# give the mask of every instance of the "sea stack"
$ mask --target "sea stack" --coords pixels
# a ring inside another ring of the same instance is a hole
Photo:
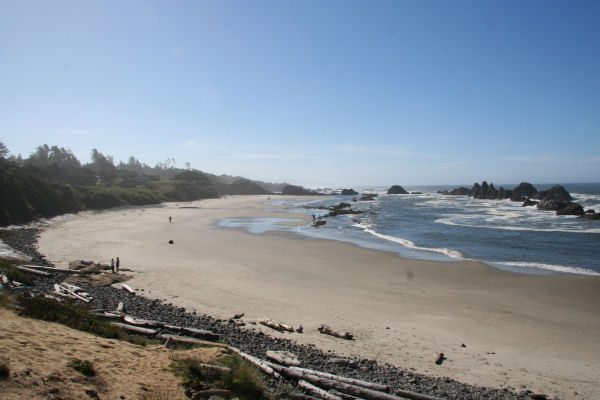
[[[398,185],[393,185],[389,190],[388,188],[387,194],[409,194],[402,186]]]

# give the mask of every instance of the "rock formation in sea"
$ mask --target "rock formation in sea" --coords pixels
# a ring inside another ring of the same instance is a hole
[[[512,189],[512,194],[510,198],[513,201],[525,201],[526,199],[530,199],[537,195],[538,191],[534,186],[529,183],[525,182],[521,182],[518,186]]]
[[[398,185],[394,185],[388,189],[387,194],[409,194],[402,186]]]
[[[287,185],[282,188],[282,194],[285,195],[317,195],[320,194],[316,192],[305,188],[301,186],[289,185]]]
[[[554,185],[553,187],[545,191],[539,191],[534,198],[542,200],[546,199],[550,199],[560,201],[571,201],[572,199],[571,195],[569,194],[563,186],[559,185]]]
[[[351,189],[344,189],[341,191],[341,195],[358,195],[359,193],[355,191],[356,190],[349,188]]]
[[[540,201],[537,205],[537,209],[543,210],[556,211],[556,215],[576,215],[580,216],[585,214],[583,207],[579,204],[574,202],[566,201],[555,200],[550,198],[547,198]]]

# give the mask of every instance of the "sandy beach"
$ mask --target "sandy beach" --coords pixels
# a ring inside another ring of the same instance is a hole
[[[311,222],[304,215],[264,211],[267,196],[234,196],[186,203],[168,203],[159,206],[84,213],[55,218],[40,237],[38,250],[59,267],[65,267],[70,260],[81,259],[110,263],[111,258],[119,256],[122,268],[131,269],[134,276],[128,284],[143,290],[144,296],[166,300],[187,309],[224,318],[243,312],[245,322],[266,317],[304,328],[304,334],[282,334],[257,325],[249,327],[342,354],[372,359],[430,375],[451,377],[466,383],[520,390],[527,389],[563,398],[600,399],[597,382],[600,376],[600,277],[572,275],[525,275],[493,269],[482,263],[469,261],[447,263],[405,259],[391,253],[367,249],[343,242],[306,238],[289,233],[249,234],[240,229],[216,227],[219,219],[235,217],[265,217],[294,218],[303,224]],[[325,323],[338,330],[351,332],[357,340],[346,341],[317,333],[317,327]],[[442,351],[447,358],[442,365],[434,364],[435,356]]]

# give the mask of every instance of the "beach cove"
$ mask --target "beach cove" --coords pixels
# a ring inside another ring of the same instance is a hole
[[[76,258],[108,263],[116,256],[120,257],[122,267],[132,269],[134,276],[129,285],[145,290],[144,296],[166,300],[189,310],[224,318],[243,312],[247,322],[264,317],[303,327],[305,333],[283,334],[261,327],[249,327],[341,354],[368,358],[435,376],[447,376],[470,384],[531,390],[567,398],[599,398],[596,382],[600,374],[600,362],[595,358],[600,348],[600,277],[573,275],[526,275],[497,270],[475,261],[443,262],[404,259],[392,253],[368,249],[333,240],[311,239],[284,232],[249,234],[240,229],[218,228],[217,222],[225,218],[264,217],[292,219],[289,224],[310,224],[310,216],[290,213],[265,212],[267,196],[234,196],[186,203],[167,203],[159,206],[84,213],[56,218],[39,237],[39,251],[60,268]],[[351,332],[357,340],[346,341],[319,334],[316,328],[325,323],[338,330]],[[447,358],[441,366],[434,363],[436,354],[442,352]]]

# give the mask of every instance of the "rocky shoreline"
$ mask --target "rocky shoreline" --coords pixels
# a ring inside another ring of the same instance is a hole
[[[391,393],[399,389],[412,391],[446,399],[546,399],[544,395],[535,394],[526,390],[521,391],[481,387],[461,383],[447,377],[433,377],[415,373],[397,366],[378,363],[374,360],[354,358],[350,359],[323,352],[312,345],[299,345],[288,339],[278,339],[256,330],[238,326],[235,321],[218,319],[209,316],[186,312],[183,308],[154,299],[150,299],[111,287],[90,287],[85,289],[95,298],[89,305],[95,309],[115,310],[120,302],[124,303],[127,314],[143,319],[158,320],[169,324],[207,330],[217,333],[221,341],[260,358],[264,358],[267,350],[289,351],[297,355],[303,367],[388,385],[392,388]],[[14,229],[15,234],[4,240],[7,244],[31,257],[34,264],[53,266],[37,250],[37,238],[40,232],[39,228]],[[31,291],[38,293],[51,293],[53,284],[66,278],[66,274],[56,273],[51,277],[34,276]],[[269,388],[276,389],[280,387],[281,382],[270,377],[267,382]],[[288,385],[293,381],[286,381]]]

